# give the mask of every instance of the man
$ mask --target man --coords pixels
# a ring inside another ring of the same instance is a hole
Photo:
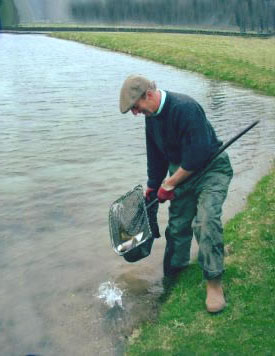
[[[198,260],[207,283],[207,291],[206,306],[208,311],[214,313],[222,311],[226,307],[221,281],[223,270],[224,249],[221,222],[222,206],[227,195],[228,187],[233,174],[232,168],[227,154],[223,152],[210,163],[206,172],[202,175],[200,171],[223,143],[218,139],[201,106],[193,99],[186,95],[157,89],[155,83],[140,75],[132,75],[124,81],[120,94],[120,112],[125,113],[131,110],[134,115],[145,114],[146,134],[148,186],[146,192],[147,199],[152,199],[154,195],[158,197],[159,202],[170,201],[168,225],[165,232],[166,240],[166,245],[163,264],[165,276],[172,276],[183,270],[189,263],[191,242],[194,231],[199,247]],[[169,170],[169,178],[165,177]]]

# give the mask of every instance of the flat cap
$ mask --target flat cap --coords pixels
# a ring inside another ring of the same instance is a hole
[[[140,75],[130,75],[124,82],[121,89],[120,94],[120,109],[121,113],[127,113],[131,108],[140,98],[148,89],[155,89],[156,87],[155,83],[150,81],[146,78]]]

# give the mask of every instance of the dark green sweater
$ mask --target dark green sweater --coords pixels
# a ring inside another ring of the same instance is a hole
[[[165,177],[167,173],[169,163],[179,164],[184,169],[190,171],[196,171],[203,167],[205,163],[218,149],[222,142],[218,140],[215,132],[211,124],[207,119],[203,109],[195,100],[186,95],[171,92],[167,92],[165,103],[160,115],[145,117],[146,131],[147,159],[148,186],[157,189]]]

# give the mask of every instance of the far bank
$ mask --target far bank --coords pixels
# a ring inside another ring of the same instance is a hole
[[[245,88],[254,89],[263,94],[275,96],[275,38],[265,39],[230,37],[178,34],[134,33],[108,33],[98,32],[92,33],[66,32],[50,33],[50,36],[79,42],[150,59],[160,63],[171,65],[175,67],[200,73],[205,75],[210,78],[233,82]]]

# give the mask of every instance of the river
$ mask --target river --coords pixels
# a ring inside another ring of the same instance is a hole
[[[246,197],[260,177],[267,172],[274,158],[275,136],[275,100],[229,84],[207,79],[203,76],[122,54],[116,53],[77,43],[52,38],[42,35],[22,35],[0,34],[0,114],[0,183],[0,354],[6,356],[34,354],[45,355],[121,355],[128,335],[138,322],[154,317],[162,289],[162,258],[165,239],[157,240],[150,257],[135,264],[128,264],[111,249],[108,226],[108,211],[112,202],[138,184],[146,185],[146,162],[143,118],[120,114],[118,107],[119,90],[125,77],[133,73],[140,73],[155,80],[159,88],[186,93],[201,103],[219,136],[226,141],[258,118],[262,122],[228,149],[235,173],[224,209],[224,222],[244,206]],[[114,283],[122,292],[122,308],[111,308],[98,297],[100,286],[106,282]],[[168,202],[161,206],[159,217],[162,235],[165,228]]]

